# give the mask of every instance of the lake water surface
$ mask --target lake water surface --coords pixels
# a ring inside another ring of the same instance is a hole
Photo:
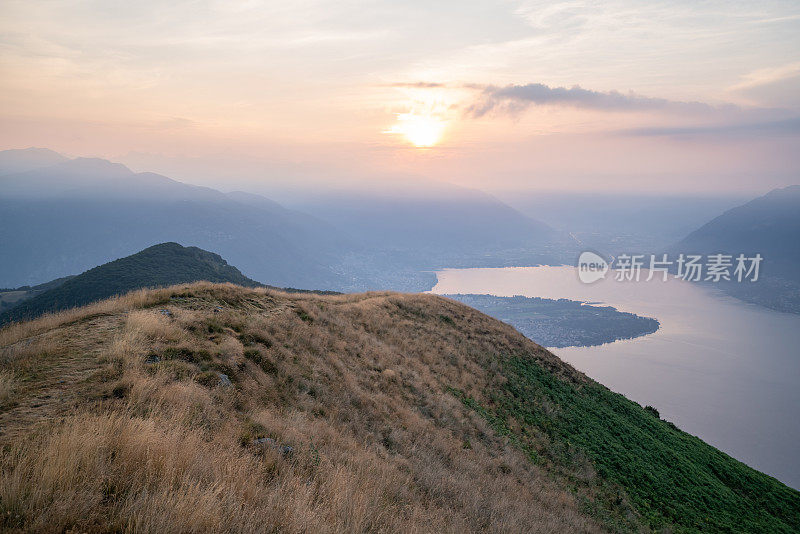
[[[613,306],[620,310],[656,318],[662,323],[659,332],[632,340],[620,341],[600,346],[551,349],[557,355],[597,381],[639,403],[656,407],[662,417],[749,465],[773,476],[796,489],[800,486],[800,316],[772,311],[728,297],[716,290],[674,279],[664,282],[658,276],[649,282],[616,282],[612,276],[591,285],[580,283],[574,267],[542,267],[454,269],[437,272],[438,282],[431,292],[440,294],[467,293],[571,299]]]

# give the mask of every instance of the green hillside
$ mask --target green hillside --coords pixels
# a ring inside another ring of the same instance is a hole
[[[42,314],[80,306],[137,289],[169,286],[175,284],[205,281],[220,283],[228,282],[247,287],[255,287],[261,284],[248,278],[218,255],[195,247],[184,247],[176,243],[163,243],[148,248],[137,253],[88,270],[26,300],[0,315],[0,324],[34,318]]]
[[[537,464],[566,474],[577,488],[587,484],[580,473],[588,467],[603,481],[598,489],[605,502],[588,503],[617,530],[631,530],[633,526],[623,512],[626,501],[639,513],[645,525],[657,531],[664,529],[681,532],[797,532],[800,527],[800,493],[734,459],[697,438],[660,419],[655,409],[641,406],[595,382],[577,383],[561,379],[522,353],[503,360],[501,371],[506,380],[502,387],[487,392],[482,402],[453,388],[464,405],[476,411],[500,434],[507,436]]]

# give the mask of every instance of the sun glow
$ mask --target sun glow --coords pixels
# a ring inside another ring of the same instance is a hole
[[[421,148],[431,147],[439,143],[443,135],[445,128],[445,123],[440,119],[430,116],[416,115],[412,113],[398,114],[398,122],[387,132],[390,133],[402,134],[410,143],[416,147]]]

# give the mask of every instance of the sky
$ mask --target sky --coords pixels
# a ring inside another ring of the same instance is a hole
[[[4,0],[0,5],[0,148],[47,147],[71,156],[99,156],[126,163],[134,169],[160,172],[184,181],[229,189],[359,185],[411,180],[444,181],[491,191],[540,190],[677,193],[756,192],[800,182],[800,2],[672,1],[549,2],[529,1],[238,1]]]

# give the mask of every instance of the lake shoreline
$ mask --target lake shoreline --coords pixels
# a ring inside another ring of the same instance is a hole
[[[582,301],[520,296],[504,297],[488,294],[445,294],[444,296],[463,303],[511,325],[528,338],[547,348],[586,347],[599,346],[621,340],[633,339],[654,333],[659,329],[661,323],[655,318],[642,316],[627,312],[621,312],[610,306],[601,306]]]
[[[800,422],[795,415],[800,403],[800,361],[795,353],[800,343],[800,316],[767,309],[757,305],[743,302],[717,289],[678,280],[642,282],[618,282],[608,279],[589,285],[579,282],[574,266],[541,267],[452,269],[437,272],[438,282],[431,292],[437,294],[471,293],[510,297],[516,295],[597,303],[640,316],[657,317],[660,328],[652,334],[597,346],[552,348],[552,352],[591,378],[641,404],[655,406],[664,418],[745,463],[795,488],[800,488],[800,461],[795,452],[795,444],[800,441]]]

